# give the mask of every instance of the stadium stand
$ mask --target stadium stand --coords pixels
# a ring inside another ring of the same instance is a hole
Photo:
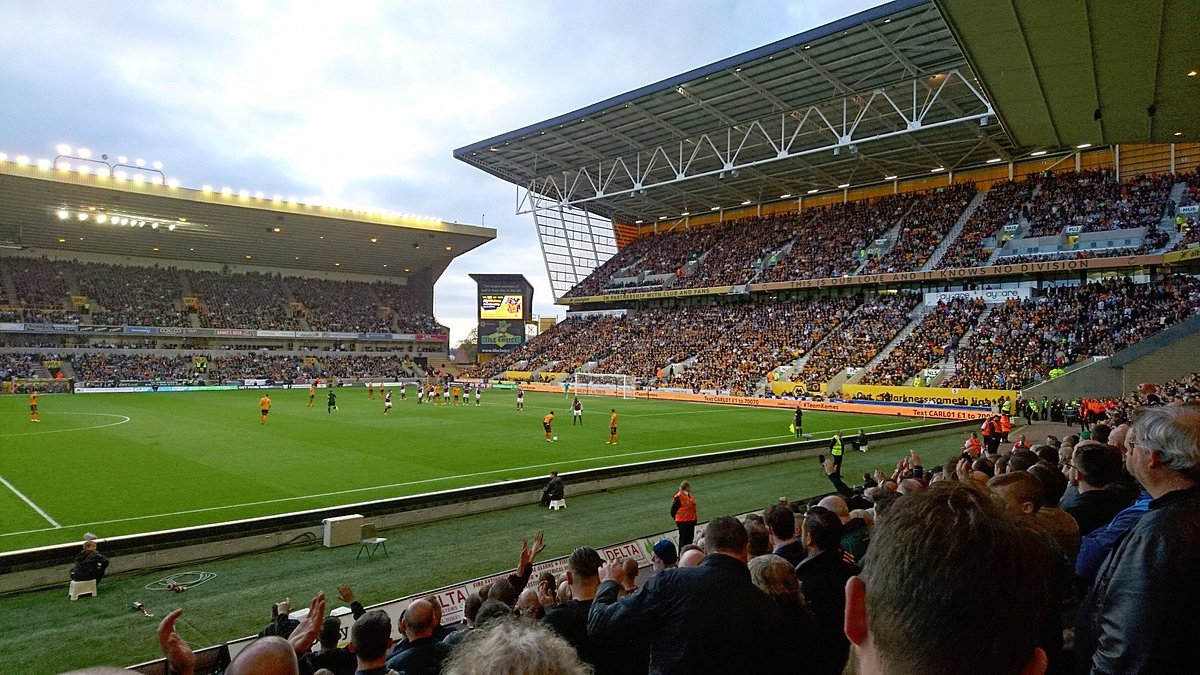
[[[1170,176],[1139,176],[1128,182],[1117,182],[1110,171],[1092,170],[1075,173],[1047,173],[1040,181],[1040,190],[1034,197],[1029,210],[1030,228],[1026,236],[1033,237],[1060,234],[1067,225],[1082,225],[1085,232],[1092,232],[1143,227],[1156,223],[1161,219],[1174,178]]]
[[[1031,178],[1019,182],[1007,181],[991,186],[983,201],[967,221],[957,241],[938,262],[936,269],[971,267],[984,264],[992,254],[995,247],[993,240],[1005,225],[1017,225],[1024,213],[1037,183]]]
[[[1118,348],[1132,344],[1188,317],[1200,309],[1200,285],[1195,278],[1175,276],[1153,284],[1136,284],[1127,279],[1111,279],[1078,287],[1049,288],[1044,296],[1020,302],[1011,301],[993,310],[970,339],[956,354],[956,373],[944,385],[954,387],[1017,388],[1046,379],[1051,368],[1067,365],[1091,356],[1111,355]]]
[[[219,272],[71,261],[53,261],[43,258],[0,257],[0,278],[11,278],[16,298],[10,298],[6,288],[0,302],[0,319],[33,323],[81,323],[114,326],[132,325],[178,327],[249,328],[272,330],[317,330],[343,332],[360,332],[445,334],[446,330],[403,286],[387,282],[338,281],[248,272]],[[63,308],[72,306],[72,295],[81,298],[88,309],[83,315]],[[300,303],[299,313],[293,311],[292,300]],[[184,298],[194,298],[194,304],[185,305]]]
[[[846,321],[815,347],[810,357],[801,370],[791,376],[792,381],[804,382],[810,391],[816,391],[840,371],[849,367],[864,367],[910,320],[910,313],[919,302],[920,296],[908,293],[881,295],[866,300]]]
[[[860,273],[867,274],[916,270],[924,266],[939,244],[944,240],[975,194],[975,186],[971,184],[961,184],[927,193],[920,201],[901,221],[901,228],[895,243],[880,256],[870,256]]]
[[[986,306],[982,300],[955,299],[948,303],[939,303],[934,309],[924,316],[916,328],[881,362],[871,368],[859,382],[863,384],[880,385],[903,385],[912,380],[914,374],[932,364],[944,359],[949,352],[957,348],[964,334],[973,327]]]
[[[916,270],[923,267],[954,226],[975,193],[973,185],[963,183],[951,187],[807,209],[799,213],[743,218],[715,225],[644,235],[623,249],[568,292],[566,298],[672,289],[679,289]],[[1029,226],[1016,240],[1060,234],[1066,225],[1081,225],[1085,233],[1147,227],[1145,238],[1134,247],[1070,250],[1005,256],[996,261],[1004,263],[1138,255],[1163,249],[1170,237],[1157,227],[1166,209],[1174,178],[1170,176],[1137,176],[1127,182],[1116,183],[1108,171],[1049,172],[1016,182],[1004,181],[993,186],[936,265],[937,269],[985,265],[999,244],[1000,230],[1007,225]],[[875,243],[897,227],[896,235],[878,250]],[[1188,187],[1188,198],[1200,189]]]

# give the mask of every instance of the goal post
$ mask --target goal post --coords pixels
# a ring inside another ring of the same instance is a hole
[[[578,395],[602,395],[617,396],[627,399],[634,399],[634,381],[632,377],[626,374],[598,373],[574,373],[569,380],[569,391]]]

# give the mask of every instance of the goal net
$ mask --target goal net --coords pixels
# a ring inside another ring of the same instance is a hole
[[[634,399],[634,381],[631,376],[623,374],[597,373],[574,373],[569,381],[569,392],[579,395],[604,395],[619,396],[626,399]]]

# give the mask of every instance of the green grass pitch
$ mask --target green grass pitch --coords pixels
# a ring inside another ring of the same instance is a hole
[[[263,391],[49,395],[40,397],[41,423],[28,422],[27,396],[0,396],[0,552],[79,541],[87,530],[106,537],[213,523],[545,475],[551,469],[570,471],[789,442],[790,409],[767,409],[584,396],[584,425],[573,427],[567,398],[560,394],[526,393],[524,411],[516,411],[514,391],[485,391],[481,406],[417,404],[411,387],[406,401],[394,396],[395,408],[385,417],[381,397],[369,400],[365,388],[338,388],[338,410],[328,413],[323,389],[310,409],[306,389],[270,391],[273,403],[266,425],[259,424],[258,401]],[[843,427],[849,436],[860,428],[882,431],[927,423],[899,417],[805,412],[805,431],[823,439]],[[609,408],[619,410],[620,445],[606,445]],[[545,443],[540,418],[554,409],[557,443]]]

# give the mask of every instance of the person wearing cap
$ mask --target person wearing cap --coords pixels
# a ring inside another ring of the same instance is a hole
[[[651,558],[653,570],[656,573],[665,569],[675,568],[677,566],[678,556],[676,548],[673,542],[668,539],[663,539],[653,545]]]
[[[109,564],[109,559],[97,551],[97,536],[91,533],[86,533],[82,550],[77,555],[70,573],[70,578],[75,581],[95,580],[99,582],[104,576]]]

